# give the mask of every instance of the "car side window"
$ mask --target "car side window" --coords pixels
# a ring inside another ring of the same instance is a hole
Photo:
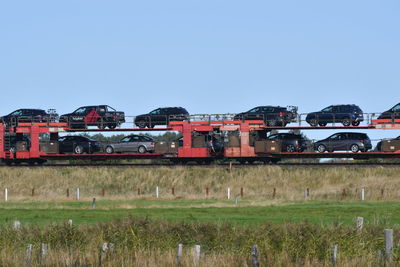
[[[140,141],[140,137],[138,136],[132,136],[131,138],[131,142],[139,142]]]
[[[274,108],[270,107],[265,107],[263,110],[264,112],[271,113],[275,111]]]
[[[150,137],[146,136],[141,136],[140,141],[145,142],[149,142],[153,141]]]

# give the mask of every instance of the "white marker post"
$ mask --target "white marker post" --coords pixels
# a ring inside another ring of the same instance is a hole
[[[156,198],[159,198],[159,188],[157,185],[156,190]]]
[[[364,201],[365,199],[365,190],[363,187],[361,190],[361,200]]]
[[[79,200],[80,200],[80,188],[77,188],[76,191],[76,199]]]
[[[229,187],[227,190],[227,198],[229,201],[231,193],[231,189]]]
[[[4,199],[6,203],[8,200],[8,190],[9,189],[5,188],[4,193]]]

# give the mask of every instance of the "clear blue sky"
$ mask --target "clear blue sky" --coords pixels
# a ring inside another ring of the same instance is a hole
[[[204,1],[92,1],[3,1],[0,5],[0,86],[2,94],[1,115],[21,107],[54,108],[61,114],[73,111],[79,106],[91,104],[108,104],[131,115],[144,113],[160,106],[184,106],[191,113],[234,113],[244,111],[258,105],[298,105],[300,112],[316,111],[331,104],[356,103],[366,112],[384,111],[400,101],[400,1],[323,1],[319,0],[311,1],[224,1],[220,0]]]

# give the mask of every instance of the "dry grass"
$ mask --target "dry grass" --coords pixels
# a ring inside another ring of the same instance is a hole
[[[118,199],[137,198],[137,188],[141,189],[141,197],[154,197],[156,185],[160,187],[160,194],[162,198],[205,199],[205,187],[209,188],[209,198],[224,198],[228,187],[232,189],[232,196],[239,194],[241,186],[247,199],[272,199],[273,188],[276,188],[276,198],[287,201],[304,199],[304,189],[309,188],[311,193],[311,199],[335,199],[342,198],[344,188],[346,192],[345,198],[359,198],[360,188],[366,188],[366,199],[377,200],[393,200],[400,199],[400,191],[396,190],[400,185],[400,168],[319,168],[263,166],[250,168],[234,169],[231,173],[222,168],[194,168],[182,167],[170,168],[166,167],[154,168],[123,168],[101,167],[92,168],[82,167],[52,169],[48,168],[0,168],[0,188],[8,188],[10,199],[22,201],[32,201],[32,188],[35,188],[35,201],[45,200],[59,201],[66,200],[66,191],[68,187],[72,196],[76,187],[80,187],[82,197],[89,199],[95,196],[100,196],[103,189],[105,189],[107,199]],[[175,197],[170,193],[173,186],[175,190]],[[380,189],[384,189],[383,198]]]

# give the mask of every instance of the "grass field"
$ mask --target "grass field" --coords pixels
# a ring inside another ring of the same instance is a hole
[[[331,247],[336,243],[340,248],[340,266],[374,266],[384,264],[377,251],[383,249],[383,229],[390,228],[395,230],[394,264],[399,263],[400,251],[398,236],[400,229],[400,193],[397,189],[400,185],[400,168],[296,168],[273,166],[258,167],[228,170],[221,168],[204,169],[195,167],[153,168],[60,168],[56,169],[36,168],[0,168],[0,190],[8,188],[8,201],[0,201],[0,266],[24,265],[25,246],[30,243],[35,246],[31,266],[99,266],[99,248],[103,242],[116,243],[115,253],[107,256],[102,266],[167,266],[176,265],[176,245],[182,242],[185,246],[185,253],[182,259],[182,266],[194,266],[191,245],[202,244],[203,252],[199,266],[251,266],[250,251],[251,244],[258,244],[262,266],[313,266],[330,265]],[[39,249],[41,243],[50,243],[51,251],[46,259],[40,258]],[[361,232],[355,228],[355,219],[358,215],[365,218],[365,228]],[[22,228],[16,231],[12,227],[14,220],[21,221]],[[235,196],[239,195],[241,187],[245,195],[235,203]],[[360,189],[365,188],[365,201],[360,200]],[[79,187],[81,194],[80,200],[76,200],[75,190]],[[307,187],[311,195],[305,201],[304,191]],[[231,188],[231,200],[226,199],[227,188]],[[155,198],[155,187],[160,189],[160,198]],[[72,229],[66,225],[68,219],[74,220]],[[96,198],[96,209],[92,208],[92,198]],[[207,187],[210,195],[204,194]],[[141,194],[136,193],[139,187]],[[173,187],[175,194],[170,193]]]
[[[185,201],[169,200],[165,201],[161,200],[105,201],[96,202],[96,209],[91,209],[91,203],[85,202],[68,202],[50,203],[46,202],[36,203],[4,203],[0,205],[0,224],[6,225],[18,220],[26,224],[44,225],[54,223],[61,223],[71,219],[76,223],[81,224],[103,222],[108,222],[114,219],[121,219],[128,216],[143,217],[179,222],[198,222],[231,223],[241,225],[261,224],[267,222],[278,224],[306,222],[317,225],[344,225],[348,226],[355,225],[355,218],[359,216],[364,217],[367,224],[380,225],[394,227],[400,226],[400,205],[396,202],[313,202],[281,203],[277,205],[261,205],[264,203],[244,202],[235,206],[232,202],[211,200],[207,201]]]

